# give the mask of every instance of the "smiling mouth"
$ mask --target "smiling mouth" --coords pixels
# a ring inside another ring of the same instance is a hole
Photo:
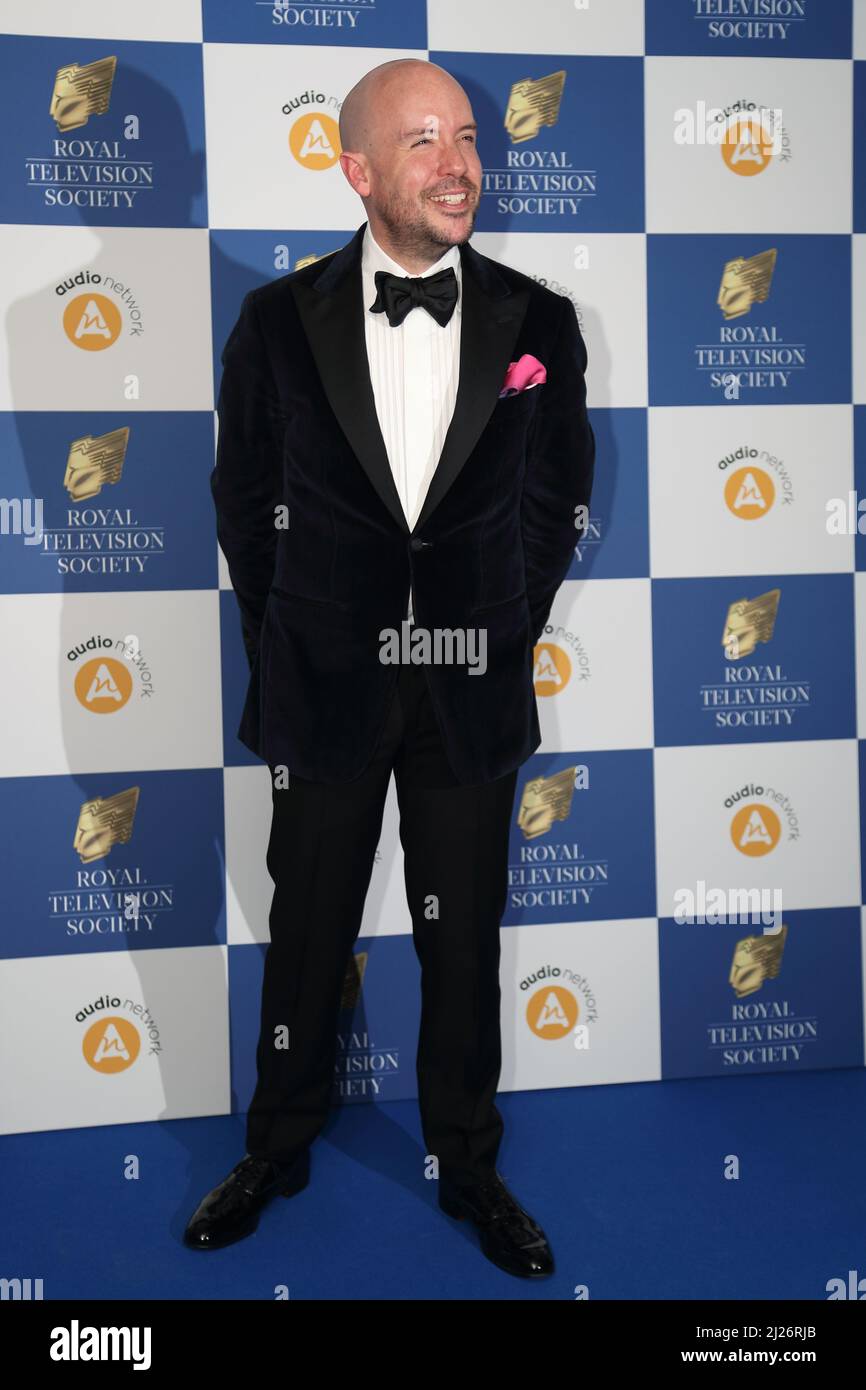
[[[471,199],[468,190],[458,190],[439,195],[431,195],[429,200],[446,209],[463,210],[470,205]]]

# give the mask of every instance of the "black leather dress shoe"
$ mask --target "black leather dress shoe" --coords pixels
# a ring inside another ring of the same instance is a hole
[[[227,1177],[202,1200],[185,1229],[184,1244],[193,1249],[218,1249],[233,1243],[254,1232],[262,1209],[274,1195],[291,1196],[303,1189],[309,1181],[309,1150],[304,1150],[291,1166],[278,1167],[268,1159],[246,1155]]]
[[[547,1277],[554,1272],[553,1255],[543,1230],[519,1204],[509,1191],[500,1175],[496,1172],[488,1179],[468,1187],[457,1186],[440,1174],[439,1185],[439,1206],[450,1216],[473,1221],[480,1233],[481,1248],[488,1259],[508,1273],[525,1278]]]

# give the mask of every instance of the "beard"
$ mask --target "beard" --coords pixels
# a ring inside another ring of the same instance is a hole
[[[427,212],[424,196],[419,200],[407,199],[393,193],[375,207],[378,216],[386,228],[393,246],[418,258],[428,255],[435,260],[450,247],[467,242],[472,234],[478,210],[477,200],[459,225],[455,224],[449,236],[449,228],[441,223],[435,212]],[[476,188],[465,183],[460,185],[471,199],[476,199]]]

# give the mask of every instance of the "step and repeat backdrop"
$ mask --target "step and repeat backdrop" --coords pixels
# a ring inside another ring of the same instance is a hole
[[[210,497],[221,351],[247,290],[345,244],[365,217],[338,164],[340,102],[364,71],[397,56],[429,58],[459,79],[474,106],[485,178],[473,245],[571,299],[589,350],[588,394],[599,449],[590,524],[536,651],[535,679],[544,743],[518,776],[502,937],[503,1090],[864,1065],[863,790],[866,785],[866,6],[846,0],[292,0],[152,0],[147,4],[4,0],[0,243],[2,274],[0,621],[2,684],[0,931],[0,1124],[12,1132],[245,1111],[251,1095],[271,882],[264,863],[271,810],[269,772],[235,738],[249,672]],[[334,1100],[413,1097],[419,991],[393,797],[388,804],[360,937],[346,971]],[[336,879],[344,846],[329,847]]]

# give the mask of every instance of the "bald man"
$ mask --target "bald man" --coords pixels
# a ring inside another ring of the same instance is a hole
[[[422,976],[416,1082],[426,1154],[418,1161],[417,1180],[436,1175],[440,1209],[476,1226],[484,1255],[511,1275],[547,1277],[555,1266],[547,1236],[509,1190],[496,1166],[504,1124],[494,1102],[501,1068],[499,934],[506,896],[509,833],[518,769],[541,742],[533,685],[533,651],[587,522],[595,447],[585,408],[585,351],[571,302],[469,246],[482,188],[476,124],[466,92],[445,70],[426,61],[401,59],[378,66],[351,89],[342,106],[340,165],[368,217],[346,247],[247,294],[223,353],[216,466],[211,479],[219,537],[237,597],[251,677],[238,735],[271,769],[272,817],[266,864],[274,882],[262,994],[256,1089],[247,1114],[246,1155],[195,1211],[184,1236],[191,1248],[215,1250],[251,1234],[272,1196],[295,1194],[308,1183],[310,1146],[326,1122],[335,1079],[337,1021],[366,898],[391,774],[396,781],[408,908]],[[369,973],[384,960],[373,946]]]

